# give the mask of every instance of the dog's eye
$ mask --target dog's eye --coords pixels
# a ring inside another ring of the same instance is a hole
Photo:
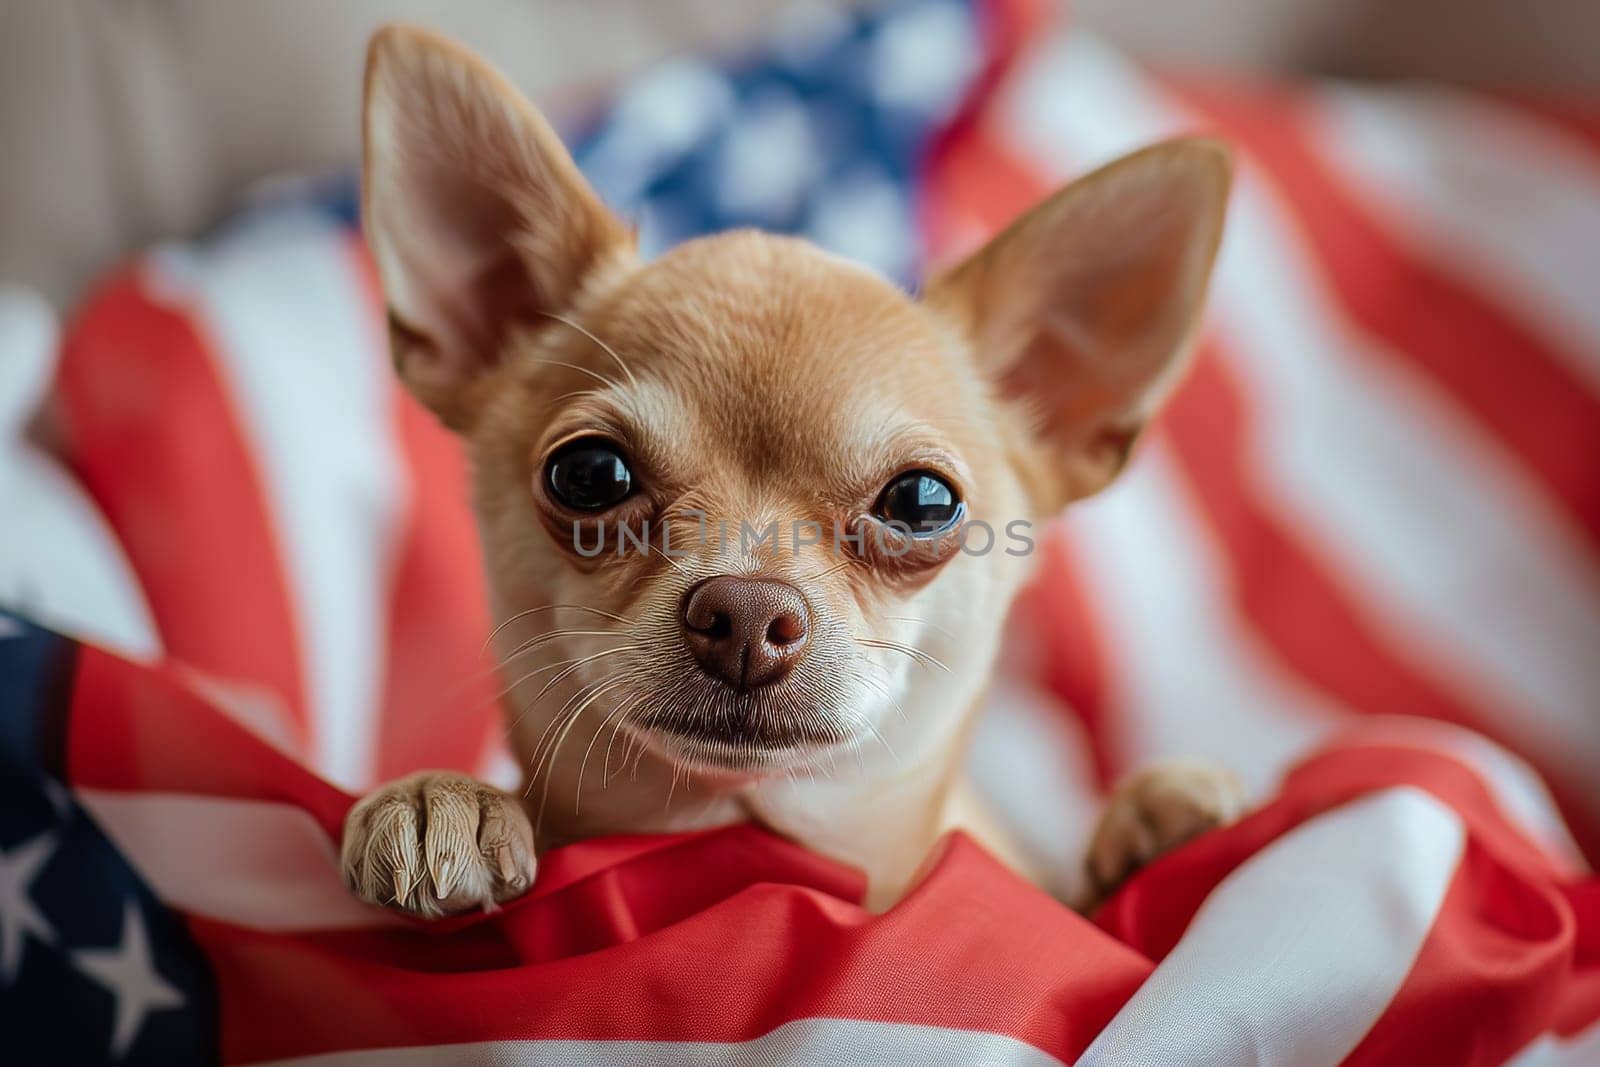
[[[886,487],[875,511],[882,520],[904,522],[915,536],[927,536],[949,529],[959,518],[964,508],[954,488],[939,476],[927,471],[913,471],[899,476]]]
[[[564,446],[550,458],[546,470],[546,479],[552,496],[564,506],[580,511],[602,511],[615,505],[627,497],[633,489],[633,477],[626,461],[616,446],[602,439],[588,438]]]

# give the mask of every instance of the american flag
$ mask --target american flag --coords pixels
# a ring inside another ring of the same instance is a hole
[[[654,246],[732,223],[800,231],[905,280],[972,245],[1053,185],[1128,148],[1180,130],[1217,131],[1241,148],[1242,168],[1200,363],[1122,484],[1052,529],[972,761],[979,784],[1041,861],[1063,874],[1075,866],[1098,796],[1117,773],[1163,753],[1211,754],[1244,773],[1259,801],[1249,818],[1162,859],[1087,921],[1021,882],[961,835],[944,842],[909,898],[881,917],[861,910],[859,876],[752,827],[588,842],[544,856],[535,889],[499,913],[421,925],[357,905],[338,883],[334,847],[351,794],[423,765],[505,778],[508,768],[480,650],[488,616],[459,448],[392,384],[375,283],[343,187],[275,197],[205,241],[157,248],[110,275],[67,325],[52,386],[71,472],[7,438],[0,505],[18,502],[0,548],[0,597],[26,611],[0,617],[0,1055],[19,1063],[1340,1063],[1600,1063],[1600,705],[1600,317],[1600,127],[1557,108],[1438,90],[1212,86],[1154,76],[1029,4],[915,0],[859,17],[807,17],[763,54],[735,64],[679,60],[623,86],[604,112],[570,124],[579,163]]]

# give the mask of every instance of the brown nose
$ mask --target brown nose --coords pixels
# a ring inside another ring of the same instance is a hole
[[[804,597],[797,589],[785,583],[726,575],[705,580],[692,588],[686,599],[683,618],[685,640],[691,652],[707,671],[738,691],[779,682],[803,655],[809,638],[809,610]]]

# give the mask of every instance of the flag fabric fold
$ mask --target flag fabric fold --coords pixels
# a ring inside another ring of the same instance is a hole
[[[1500,1062],[1532,1042],[1583,1039],[1600,1016],[1599,898],[1593,878],[1544,846],[1491,775],[1450,749],[1456,728],[1370,722],[1333,741],[1290,772],[1277,793],[1239,823],[1183,848],[1139,874],[1089,922],[1018,878],[960,833],[944,840],[907,898],[880,916],[861,908],[861,876],[754,827],[584,842],[546,855],[535,889],[497,912],[424,924],[354,903],[340,885],[336,862],[339,825],[353,797],[329,786],[163,665],[138,665],[14,621],[0,651],[7,773],[2,926],[13,1012],[35,997],[38,1019],[79,1019],[69,1036],[11,1019],[41,1063],[71,1048],[86,1060],[365,1063],[458,1056],[471,1062],[755,1062],[777,1050],[794,1062],[832,1062],[876,1049],[884,1062],[1296,1062]]]
[[[860,875],[753,827],[584,842],[545,856],[533,891],[496,913],[422,925],[355,902],[340,884],[335,850],[353,796],[425,764],[514,781],[481,648],[489,617],[461,450],[392,380],[374,271],[355,229],[351,183],[309,186],[251,209],[207,239],[156,248],[111,273],[66,324],[52,395],[70,470],[116,540],[119,596],[144,598],[121,654],[0,614],[0,1024],[7,1059],[23,1063],[1296,1063],[1600,1063],[1600,767],[1599,323],[1584,281],[1600,272],[1600,138],[1581,114],[1457,92],[1213,85],[1151,75],[1030,1],[911,0],[822,25],[739,64],[686,59],[642,75],[571,132],[577,161],[652,244],[741,223],[800,232],[906,281],[962,253],[1061,182],[1140,143],[1188,132],[1223,136],[1238,152],[1238,184],[1197,364],[1120,484],[1038,534],[1038,578],[1022,597],[970,767],[978,786],[1046,870],[1072,876],[1103,791],[1119,775],[1163,754],[1207,755],[1239,771],[1255,799],[1246,819],[1159,860],[1088,919],[1069,912],[959,834],[943,840],[913,892],[885,915],[862,910]],[[827,159],[771,183],[765,161]],[[79,634],[67,606],[38,615]],[[697,123],[654,122],[669,102]]]

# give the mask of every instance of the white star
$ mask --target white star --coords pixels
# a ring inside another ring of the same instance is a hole
[[[110,1050],[112,1058],[121,1058],[129,1050],[143,1023],[145,1016],[152,1011],[178,1007],[185,1003],[182,993],[162,979],[153,966],[148,937],[140,910],[133,900],[125,902],[121,943],[116,949],[90,949],[73,951],[72,958],[77,968],[111,991],[116,1003]]]
[[[8,986],[15,980],[20,967],[26,935],[30,933],[46,943],[54,943],[56,933],[37,908],[29,893],[29,886],[55,849],[56,844],[53,833],[45,833],[31,839],[7,852],[0,850],[0,974]]]
[[[0,615],[0,640],[21,636],[26,632],[21,623],[7,615]]]
[[[40,782],[41,787],[53,809],[61,820],[70,819],[73,813],[73,802],[65,787],[48,775],[43,775]]]

